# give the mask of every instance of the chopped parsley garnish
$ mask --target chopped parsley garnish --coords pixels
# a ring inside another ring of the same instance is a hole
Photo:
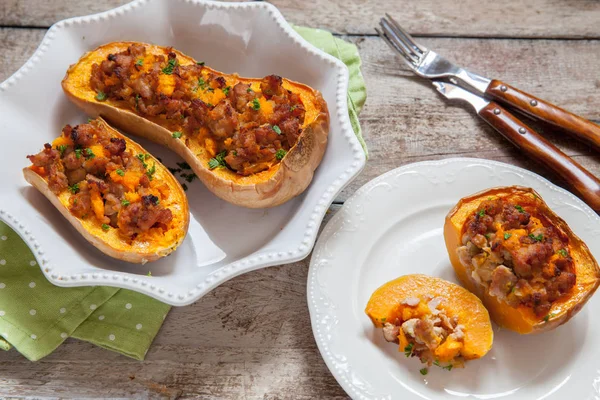
[[[116,172],[119,176],[124,176],[125,174],[125,172],[121,169],[117,169]]]
[[[565,249],[561,249],[556,252],[563,257],[567,257],[568,256],[568,252]]]
[[[298,107],[295,105],[290,107],[290,111],[293,111]]]
[[[490,233],[486,233],[485,235],[484,233],[485,238],[489,240],[491,238],[491,234]]]
[[[276,153],[275,156],[277,160],[282,160],[288,152],[283,149],[279,149]]]
[[[86,158],[90,159],[95,157],[95,155],[91,149],[90,148],[86,148],[85,150],[85,154]]]
[[[412,354],[413,346],[415,346],[411,343],[404,348],[404,352],[406,357],[410,357]]]
[[[198,87],[203,90],[206,88],[206,82],[201,76],[198,80]]]
[[[486,213],[484,208],[483,210],[478,211],[477,214],[479,217],[483,217]]]
[[[259,110],[260,108],[260,103],[258,99],[256,98],[252,100],[252,105],[251,107],[255,110]]]
[[[513,235],[510,233],[504,233],[504,239],[507,240]]]
[[[142,66],[144,63],[144,59],[141,58],[137,60],[135,64],[135,65],[140,66]]]
[[[272,128],[274,132],[275,131],[278,135],[282,135],[280,134],[282,133],[280,128],[276,125],[275,124]]]
[[[222,90],[225,96],[228,96],[228,94],[231,88],[231,86],[228,86],[222,89]]]
[[[513,206],[521,213],[524,213],[525,212],[522,206],[518,205]]]
[[[67,147],[66,145],[61,145],[57,146],[57,149],[60,153],[61,157],[63,156],[65,151],[66,151]]]
[[[453,367],[453,366],[454,365],[450,364],[446,366],[444,366],[441,368],[449,371],[451,371]]]
[[[142,97],[138,94],[136,94],[135,99],[135,106],[136,110],[138,109],[138,105],[139,99]]]
[[[102,91],[98,91],[96,97],[95,95],[95,99],[99,101],[103,101],[107,99],[107,95]]]
[[[201,61],[203,62],[198,62],[195,64],[202,66],[206,65],[205,64],[205,62]]]
[[[234,149],[232,153],[234,157],[237,157],[237,151],[235,150]]]
[[[537,235],[537,236],[532,233],[528,235],[528,236],[538,242],[541,242],[543,239],[543,234],[541,234]]]
[[[124,206],[128,206],[130,203],[130,201],[126,199],[122,199],[121,204]]]
[[[148,277],[152,277],[152,274],[150,270],[147,275]]]
[[[81,158],[82,153],[82,149],[75,149],[75,154],[77,159]]]
[[[181,138],[182,134],[183,133],[179,131],[175,131],[172,135],[172,137],[177,139]]]
[[[175,58],[173,58],[168,60],[167,66],[166,66],[162,69],[162,73],[167,74],[165,75],[170,75],[172,74],[174,69],[177,64],[177,59]]]
[[[557,314],[553,313],[551,313],[547,315],[543,318],[544,322],[548,322],[550,318],[554,317]]]
[[[145,160],[149,158],[149,154],[144,154],[140,153],[135,156],[142,162],[144,168],[147,168],[147,163],[146,165]]]
[[[247,93],[249,93],[253,91],[251,87],[250,86],[247,90]]]
[[[184,183],[181,185],[184,190],[185,191],[189,190],[188,189],[187,185]]]
[[[73,184],[75,185],[69,186],[68,185],[68,189],[71,193],[75,194],[79,192],[79,184],[77,183]]]
[[[428,369],[426,368],[421,368],[419,372],[424,376],[428,374]]]
[[[102,230],[107,231],[111,228],[110,227],[108,224],[102,224]]]
[[[214,92],[214,88],[210,87],[206,90],[209,92],[213,93]],[[213,105],[209,106],[212,107],[212,106]]]
[[[224,159],[228,153],[224,150],[216,155],[215,157],[210,159],[208,163],[209,169],[214,169],[218,167],[227,167],[227,164]]]
[[[190,165],[186,162],[184,162],[178,163],[180,162],[176,163],[181,169],[185,169],[187,170],[191,169]]]
[[[149,180],[152,180],[153,178],[153,176],[156,171],[156,166],[154,163],[153,166],[147,170],[146,175],[148,176]]]

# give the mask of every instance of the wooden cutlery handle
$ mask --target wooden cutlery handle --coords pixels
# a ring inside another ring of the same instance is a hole
[[[564,129],[576,137],[592,145],[600,151],[600,127],[586,119],[571,113],[554,105],[508,85],[498,80],[492,80],[487,89],[486,94],[495,99],[511,105],[520,110],[530,115]]]
[[[575,161],[523,123],[514,116],[494,102],[491,102],[478,113],[482,118],[527,155],[542,164],[550,168],[564,179],[590,207],[596,211],[600,211],[600,182],[597,178]]]

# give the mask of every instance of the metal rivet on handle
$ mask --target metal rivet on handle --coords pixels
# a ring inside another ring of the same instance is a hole
[[[520,130],[518,130],[520,134],[524,134],[526,133],[526,129],[522,127],[520,128],[518,129]]]
[[[500,109],[496,108],[493,110],[493,112],[495,115],[499,115],[500,113]]]
[[[538,102],[535,100],[531,100],[530,103],[530,105],[535,107],[536,105],[537,107]]]
[[[507,87],[504,85],[503,84],[500,88],[500,89],[502,92],[506,92],[507,91]]]

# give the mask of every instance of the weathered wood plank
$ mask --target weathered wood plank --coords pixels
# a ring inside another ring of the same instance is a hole
[[[457,1],[435,0],[409,1],[400,3],[395,0],[382,0],[377,2],[377,6],[361,1],[333,0],[329,1],[309,0],[304,1],[290,0],[271,0],[290,22],[328,29],[336,33],[373,34],[373,29],[384,12],[394,13],[409,31],[420,35],[441,36],[496,37],[600,38],[597,22],[600,18],[600,3],[594,0],[531,0],[524,4],[520,2],[500,2],[493,0],[463,0]],[[0,26],[36,26],[47,27],[61,19],[103,11],[124,4],[127,0],[83,0],[74,2],[35,0],[3,0],[0,4]]]

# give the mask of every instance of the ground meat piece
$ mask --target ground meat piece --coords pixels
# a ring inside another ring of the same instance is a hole
[[[492,273],[492,279],[490,285],[489,291],[491,295],[495,296],[501,300],[505,298],[517,281],[517,278],[510,269],[503,265],[499,265],[501,266],[496,267]]]
[[[148,176],[145,174],[140,178],[139,184],[143,187],[148,188],[150,184],[150,180]]]
[[[111,193],[107,193],[104,197],[105,202],[104,213],[106,216],[110,216],[117,213],[121,208],[122,207],[121,202],[118,197]]]
[[[541,267],[543,263],[545,263],[549,256],[553,254],[552,246],[550,242],[545,241],[543,242],[538,242],[524,246],[510,252],[514,270],[518,277],[527,278],[532,277],[533,269]]]
[[[438,344],[438,335],[435,334],[434,326],[431,320],[427,319],[419,319],[415,326],[414,330],[415,336],[414,334],[415,340],[419,343],[424,343],[428,348],[433,349],[437,348]]]
[[[172,214],[170,210],[162,208],[154,204],[153,200],[147,198],[155,196],[143,196],[147,199],[140,202],[138,202],[131,204],[120,211],[118,218],[118,226],[126,235],[132,235],[141,232],[145,232],[157,224],[165,226],[172,220]]]
[[[476,245],[478,248],[482,248],[487,246],[488,244],[486,237],[483,235],[478,233],[471,239],[472,243]]]
[[[234,131],[238,128],[238,119],[237,114],[231,105],[228,100],[223,100],[212,110],[209,113],[209,119],[208,126],[213,135],[221,139],[233,136]]]
[[[398,342],[398,336],[400,327],[397,326],[386,322],[384,325],[383,330],[383,334],[386,341],[391,342]]]
[[[520,228],[528,224],[530,220],[531,215],[527,212],[523,210],[516,207],[512,204],[505,204],[503,210],[502,218],[504,222],[503,225],[504,230],[515,229]]]
[[[39,167],[47,167],[53,163],[60,158],[60,154],[57,150],[52,148],[52,146],[48,143],[46,143],[43,150],[39,153],[35,155],[28,155],[27,158],[31,161],[34,166]]]
[[[301,132],[299,120],[295,118],[289,118],[280,123],[279,126],[283,135],[284,135],[290,148],[295,145]]]
[[[59,193],[68,188],[68,179],[64,173],[61,165],[57,163],[49,165],[48,174],[48,184],[50,189],[55,193]]]
[[[276,75],[270,75],[265,77],[264,77],[260,84],[261,91],[265,98],[269,99],[274,96],[281,94],[283,90],[282,83],[283,81],[281,77]]]
[[[73,170],[81,168],[86,158],[82,155],[81,151],[72,151],[70,152],[64,156],[62,160],[67,170]]]
[[[106,167],[109,161],[109,159],[105,157],[95,157],[86,160],[83,165],[84,169],[90,174],[97,175],[102,175],[106,173]]]
[[[554,282],[554,284],[562,294],[568,291],[576,284],[576,275],[572,273],[568,272],[561,272],[560,274]]]
[[[68,184],[72,186],[73,185],[85,179],[87,173],[86,172],[84,168],[77,168],[79,169],[70,170],[66,172],[66,175],[68,180]]]
[[[501,199],[500,198],[496,198],[494,199],[485,200],[479,205],[478,210],[480,211],[484,211],[486,215],[494,216],[502,212],[503,208],[503,203]]]
[[[251,85],[249,84],[240,83],[238,83],[229,91],[228,96],[229,100],[238,113],[243,113],[247,108],[247,104],[253,100],[256,96],[255,92],[251,90]]]
[[[89,124],[82,124],[75,127],[71,130],[71,138],[74,143],[82,147],[89,147],[94,141],[94,133],[95,128]]]
[[[134,57],[138,58],[143,57],[146,55],[146,49],[144,45],[138,44],[132,44],[132,45],[128,47],[127,51]]]
[[[84,218],[91,214],[92,214],[91,207],[91,200],[89,191],[81,191],[70,198],[70,210],[72,214],[79,218]]]
[[[111,155],[121,155],[126,149],[126,143],[124,139],[123,138],[119,138],[113,137],[114,138],[110,138],[109,142],[110,143],[105,146],[105,148]]]
[[[98,191],[103,193],[107,191],[109,186],[108,185],[105,181],[90,174],[86,175],[86,180],[89,188],[97,188]]]

